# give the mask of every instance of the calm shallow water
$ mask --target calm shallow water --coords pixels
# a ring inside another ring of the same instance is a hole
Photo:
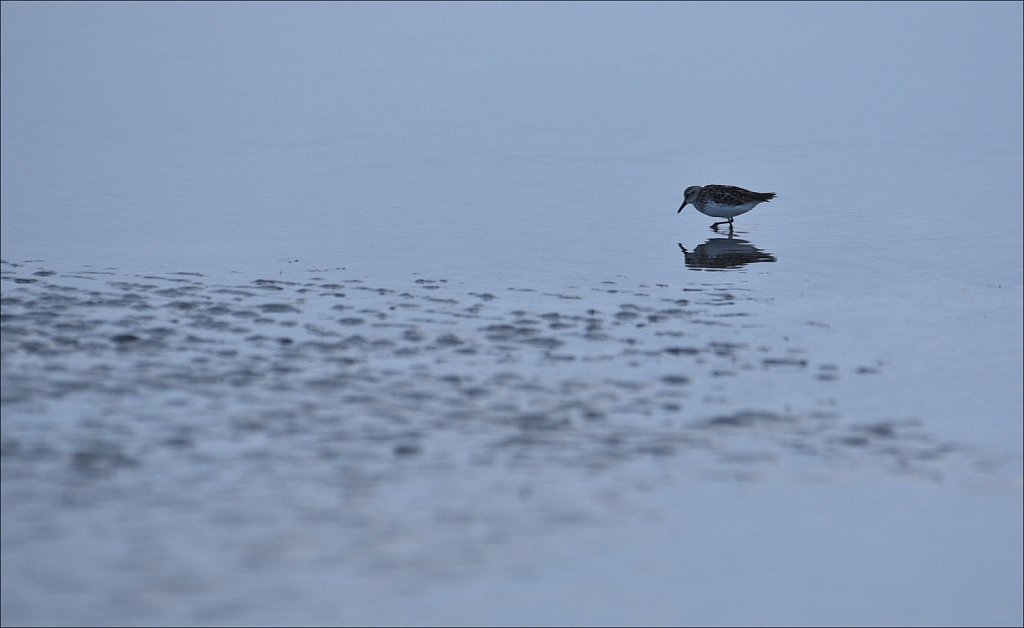
[[[15,624],[236,623],[1011,624],[1021,623],[1022,267],[1020,47],[1020,5],[798,6],[346,5],[332,7],[3,5],[2,472],[2,621]],[[728,182],[780,195],[737,220],[735,237],[709,231],[710,218],[677,209],[684,186]],[[724,24],[748,37],[735,51],[711,50],[697,27]],[[917,40],[892,24],[918,23]]]
[[[285,278],[219,281],[194,272],[128,276],[113,269],[63,272],[39,263],[5,264],[3,333],[5,612],[15,618],[45,616],[62,623],[145,622],[230,623],[241,621],[461,622],[472,616],[488,622],[599,621],[601,616],[657,622],[692,613],[726,622],[739,619],[721,588],[660,599],[661,606],[633,616],[602,605],[511,607],[432,607],[452,594],[479,594],[504,582],[528,599],[552,577],[562,584],[595,578],[594,553],[613,566],[594,586],[613,587],[644,572],[660,588],[692,587],[690,568],[719,583],[721,566],[687,567],[705,542],[731,545],[742,531],[705,519],[690,538],[687,521],[710,508],[729,520],[754,518],[789,545],[790,556],[762,547],[732,566],[764,570],[767,561],[805,561],[806,520],[794,531],[781,529],[793,514],[759,502],[768,495],[842,530],[851,506],[833,503],[837,493],[857,503],[856,517],[882,517],[891,523],[848,542],[889,547],[892,534],[923,535],[931,561],[952,561],[965,545],[985,571],[951,569],[949,579],[930,583],[906,547],[897,572],[911,595],[885,606],[885,611],[919,619],[1000,617],[1017,578],[1004,550],[1013,546],[1021,463],[1017,449],[970,434],[947,437],[953,406],[932,414],[909,360],[816,349],[816,339],[836,335],[829,323],[812,319],[778,335],[753,289],[705,280],[684,287],[613,279],[580,283],[553,293],[511,285],[480,293],[462,282],[421,278],[384,285],[335,271],[289,272]],[[659,546],[669,533],[679,566],[651,564],[649,540],[634,539],[610,552],[599,539],[653,523]],[[965,573],[983,583],[986,593],[950,610],[916,606],[940,591],[961,587]],[[838,617],[834,606],[801,610],[779,604],[772,612],[783,623],[799,616]],[[844,550],[843,533],[823,543],[816,545],[810,568]],[[842,558],[874,580],[880,554]],[[850,608],[864,593],[847,591],[832,579],[827,584]],[[931,523],[937,511],[958,521],[951,531]],[[567,568],[550,551],[578,564],[579,573],[555,577]],[[337,596],[338,588],[372,592],[352,599]],[[34,591],[47,591],[45,611],[33,605]],[[903,500],[923,501],[921,511],[904,512]],[[881,616],[862,609],[852,616],[875,622]],[[760,597],[768,584],[756,578],[749,585]],[[589,599],[589,588],[574,584],[569,592]],[[985,514],[957,512],[971,502]],[[942,549],[955,532],[958,550]]]

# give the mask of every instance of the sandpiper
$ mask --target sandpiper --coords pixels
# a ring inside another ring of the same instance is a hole
[[[775,197],[776,193],[760,193],[729,185],[689,186],[684,192],[684,200],[677,213],[681,212],[687,204],[691,204],[699,211],[708,216],[728,219],[725,221],[717,222],[711,225],[712,229],[717,231],[719,225],[728,224],[731,232],[733,228],[733,218],[749,211],[762,202],[769,201]]]

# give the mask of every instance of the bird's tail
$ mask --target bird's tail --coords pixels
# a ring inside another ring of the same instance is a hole
[[[775,198],[777,194],[773,193],[759,193],[759,197],[760,196],[762,201],[769,201]]]

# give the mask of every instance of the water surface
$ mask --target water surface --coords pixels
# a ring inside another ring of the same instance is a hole
[[[553,624],[1021,624],[1022,276],[1021,11],[1020,4],[596,4],[84,5],[3,4],[2,141],[2,616],[11,624]],[[738,220],[731,238],[694,210],[676,214],[685,186],[723,182],[779,195]]]

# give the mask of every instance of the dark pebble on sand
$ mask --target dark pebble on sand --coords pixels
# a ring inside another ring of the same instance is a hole
[[[401,444],[395,446],[393,450],[394,455],[400,457],[412,456],[421,453],[421,449],[418,445],[412,444]]]
[[[686,384],[690,382],[690,378],[686,376],[680,375],[669,375],[661,377],[661,380],[663,383],[671,385],[682,385]]]

